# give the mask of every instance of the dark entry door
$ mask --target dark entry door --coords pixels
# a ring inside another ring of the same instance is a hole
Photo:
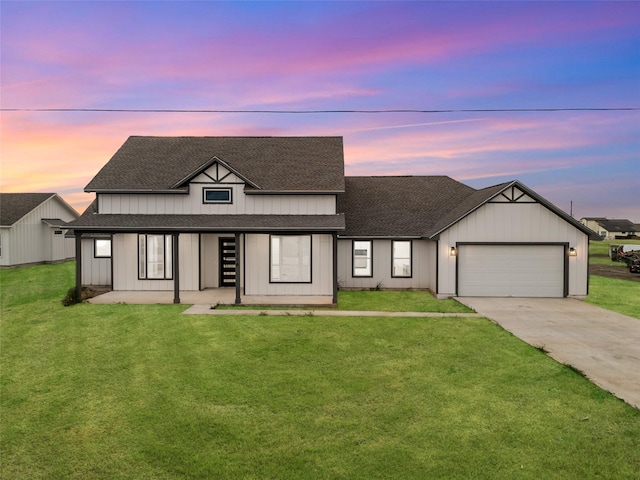
[[[219,287],[235,287],[236,283],[236,273],[235,269],[236,253],[236,247],[235,238],[231,237],[232,238],[219,238],[219,264],[220,266]]]

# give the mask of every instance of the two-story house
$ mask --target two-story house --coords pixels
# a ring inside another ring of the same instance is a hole
[[[374,288],[429,289],[439,297],[483,295],[496,296],[586,296],[589,230],[516,180],[479,191],[445,176],[345,177],[342,137],[130,137],[84,189],[97,195],[94,202],[78,220],[69,224],[77,238],[77,290],[83,285],[108,285],[114,290],[174,291],[174,302],[180,302],[180,291],[227,287],[235,289],[236,304],[248,296],[321,296],[336,304],[338,288]]]

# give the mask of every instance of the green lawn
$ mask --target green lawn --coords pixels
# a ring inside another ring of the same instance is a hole
[[[180,315],[185,306],[81,305],[62,307],[59,301],[73,281],[73,263],[0,271],[1,315],[0,385],[1,391],[0,478],[23,479],[396,479],[541,479],[636,479],[640,461],[640,413],[483,318],[340,318],[316,316],[244,317]]]
[[[621,280],[601,276],[591,275],[589,281],[589,294],[586,299],[587,302],[614,311],[636,318],[640,319],[640,282]]]
[[[338,291],[338,309],[350,311],[417,312],[460,313],[470,313],[472,310],[452,299],[438,300],[427,291],[412,291],[364,290],[360,291],[348,290]],[[219,305],[217,309],[283,310],[283,306],[267,307],[263,306],[229,305]],[[320,310],[334,307],[314,307],[313,310]]]

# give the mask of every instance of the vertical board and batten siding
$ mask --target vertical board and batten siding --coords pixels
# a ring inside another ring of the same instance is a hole
[[[189,192],[185,194],[98,194],[99,213],[104,214],[278,214],[305,215],[336,214],[336,199],[334,195],[248,195],[244,193],[245,184],[240,178],[220,166],[216,169],[214,165],[204,173],[197,176],[189,182]],[[203,199],[203,188],[232,188],[232,204],[204,204]],[[222,178],[217,183],[211,178]]]
[[[200,285],[202,289],[211,288],[219,288],[220,284],[219,243],[219,238],[232,238],[236,236],[233,234],[200,234]],[[244,286],[244,272],[246,268],[244,264],[243,252],[244,248],[244,236],[240,235],[240,244],[236,246],[236,254],[240,256],[241,265],[240,284]]]
[[[10,260],[10,254],[11,250],[10,243],[10,228],[0,227],[0,266],[11,265]]]
[[[174,290],[174,280],[138,280],[138,234],[114,234],[112,244],[113,276],[113,290],[138,290],[157,291]],[[180,290],[186,291],[199,290],[199,242],[197,234],[180,234],[179,239]]]
[[[428,240],[412,240],[412,278],[393,278],[391,274],[392,264],[392,240],[386,239],[373,240],[372,247],[373,262],[372,267],[373,277],[353,277],[353,262],[352,243],[351,239],[338,240],[338,281],[341,288],[362,289],[367,289],[379,287],[386,289],[428,289],[435,290],[435,242]]]
[[[94,251],[95,243],[93,238],[83,238],[81,243],[82,247],[82,283],[85,287],[89,285],[96,286],[111,286],[111,258],[95,258],[95,253]],[[112,249],[112,257],[113,255],[113,247]]]
[[[450,248],[458,242],[516,243],[567,243],[577,251],[577,256],[569,257],[569,295],[578,296],[587,295],[588,247],[588,236],[584,233],[539,203],[487,203],[439,235],[438,297],[454,296],[456,292],[456,257],[450,255]]]
[[[189,194],[99,194],[99,209],[101,214],[226,214],[230,215],[243,214],[275,214],[308,215],[335,214],[336,208],[335,195],[297,195],[293,194],[285,195],[245,195],[242,185],[225,186],[232,189],[233,203],[229,204],[204,204],[202,198],[202,185],[192,186]]]
[[[332,248],[332,234],[312,234],[312,254],[311,267],[312,279],[311,283],[270,283],[270,267],[269,242],[270,236],[265,234],[246,234],[244,250],[244,295],[333,295]]]
[[[8,266],[35,263],[47,263],[64,261],[75,257],[75,242],[73,238],[66,239],[63,233],[56,236],[55,231],[60,229],[52,227],[42,222],[42,219],[60,219],[66,222],[73,221],[76,217],[54,197],[51,197],[28,213],[9,228],[3,229],[2,248],[0,259],[0,266]]]
[[[201,260],[200,273],[201,288],[219,288],[219,247],[218,240],[221,235],[209,234],[202,234],[200,238],[200,256]]]

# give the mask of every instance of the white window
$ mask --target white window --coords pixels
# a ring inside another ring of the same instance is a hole
[[[203,188],[203,203],[228,204],[232,203],[232,188]]]
[[[359,241],[353,240],[353,277],[372,277],[372,241]]]
[[[172,279],[172,235],[139,235],[138,239],[139,255],[139,279]]]
[[[311,235],[300,236],[288,235],[272,235],[270,238],[270,281],[277,283],[311,283]]]
[[[111,239],[94,239],[94,258],[111,258]]]
[[[411,241],[392,241],[392,277],[411,277],[412,263],[412,245]]]

